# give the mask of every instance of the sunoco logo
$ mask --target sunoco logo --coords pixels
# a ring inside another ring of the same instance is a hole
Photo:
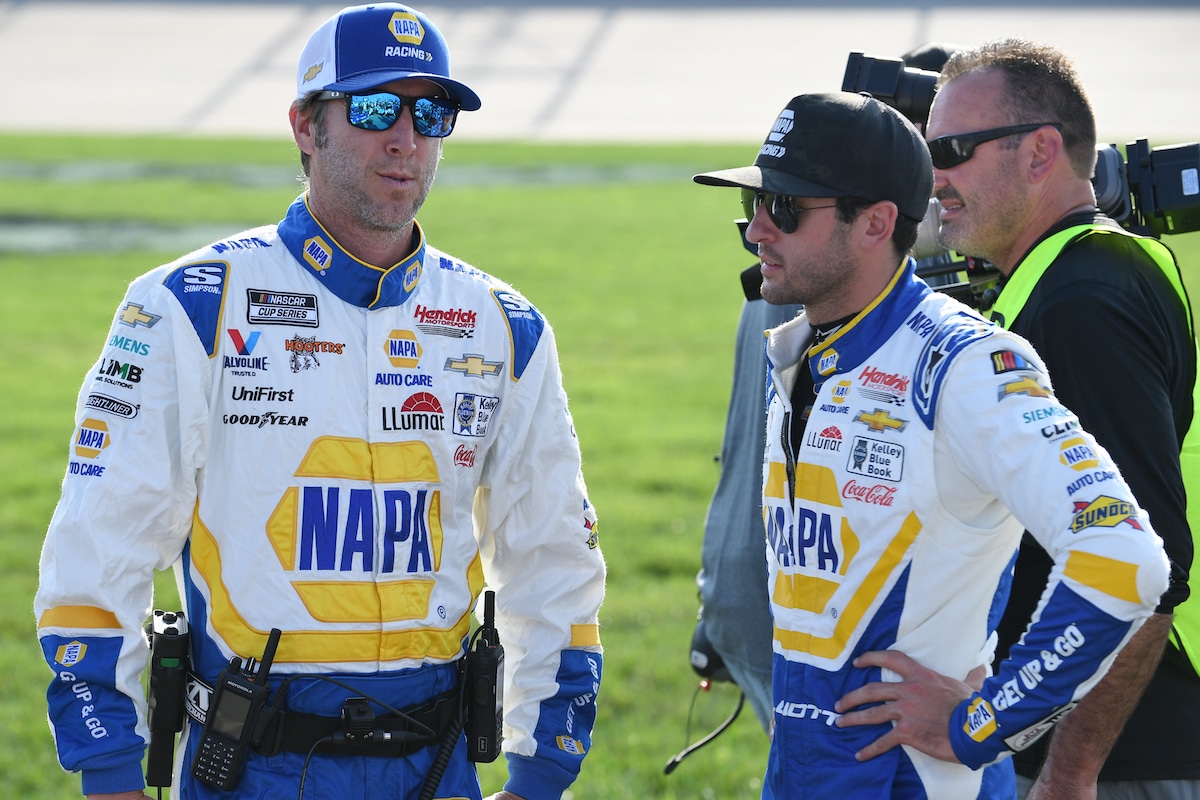
[[[1139,531],[1144,529],[1134,517],[1138,511],[1135,505],[1129,502],[1102,495],[1089,503],[1074,502],[1075,512],[1070,527],[1073,533],[1077,533],[1089,527],[1101,527],[1112,528],[1124,521]]]

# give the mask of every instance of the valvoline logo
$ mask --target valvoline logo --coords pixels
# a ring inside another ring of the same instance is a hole
[[[236,329],[226,329],[233,343],[238,354],[242,356],[247,356],[251,355],[261,335],[261,331],[253,331],[248,338],[244,338],[241,332]]]

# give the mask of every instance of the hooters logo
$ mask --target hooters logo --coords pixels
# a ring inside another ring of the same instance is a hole
[[[868,504],[888,507],[892,507],[896,487],[890,487],[878,484],[868,485],[858,484],[855,480],[851,480],[843,486],[841,494],[844,499],[851,499]]]

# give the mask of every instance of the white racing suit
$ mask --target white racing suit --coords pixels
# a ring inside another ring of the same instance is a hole
[[[539,312],[511,287],[427,245],[418,226],[415,252],[388,270],[349,257],[312,217],[302,196],[279,225],[256,228],[192,253],[133,282],[118,311],[99,359],[80,392],[67,476],[44,546],[35,609],[43,652],[54,672],[47,699],[61,765],[82,772],[84,793],[137,789],[147,728],[141,676],[148,657],[142,627],[152,604],[152,571],[179,564],[195,673],[211,685],[231,658],[261,657],[270,628],[283,630],[271,674],[275,690],[283,676],[333,675],[353,690],[306,678],[291,680],[285,708],[337,718],[345,698],[361,692],[402,710],[452,689],[484,578],[497,595],[496,622],[505,652],[504,719],[510,790],[530,799],[558,797],[574,778],[590,745],[602,664],[598,625],[605,571],[551,329]],[[415,797],[437,746],[405,759],[316,756],[306,771],[305,798]],[[304,753],[252,754],[235,796],[296,797]],[[481,792],[461,741],[437,797],[478,797]],[[182,797],[230,796],[198,784],[189,775],[197,724],[182,737]]]
[[[1044,733],[1105,673],[1117,651],[1152,611],[1167,586],[1168,564],[1162,545],[1109,456],[1054,397],[1043,363],[1026,341],[987,322],[914,276],[911,259],[874,303],[818,347],[804,315],[768,332],[768,414],[764,480],[764,510],[774,627],[774,733],[763,795],[767,798],[928,798],[946,800],[1013,797],[1014,781],[1009,755]],[[960,680],[992,659],[993,631],[1006,600],[1012,565],[1023,530],[1032,531],[1056,563],[1033,623],[1008,661],[952,713],[948,735],[960,764],[939,761],[904,745],[861,763],[853,754],[888,731],[891,725],[836,728],[834,702],[865,683],[900,680],[888,670],[854,668],[851,660],[867,651],[897,649],[938,673]],[[817,390],[797,458],[790,456],[791,393],[797,369],[810,369]]]

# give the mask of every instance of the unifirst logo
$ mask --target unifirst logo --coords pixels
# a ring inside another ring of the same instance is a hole
[[[410,12],[395,12],[389,23],[390,30],[395,39],[401,43],[419,45],[423,41],[424,33],[423,27],[415,15]]]

